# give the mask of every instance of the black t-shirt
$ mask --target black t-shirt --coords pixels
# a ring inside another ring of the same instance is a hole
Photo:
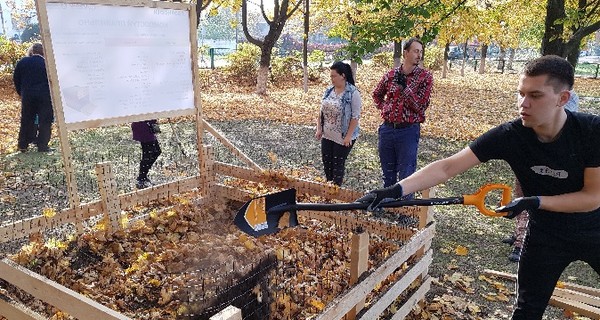
[[[487,132],[470,144],[470,148],[482,163],[492,159],[498,159],[505,160],[511,167],[520,183],[525,196],[546,196],[557,195],[582,190],[584,169],[590,167],[600,167],[600,117],[594,115],[581,113],[572,113],[567,111],[567,120],[558,138],[554,141],[546,143],[540,142],[532,129],[523,126],[521,120],[517,119],[494,128]],[[586,213],[566,214],[541,210],[534,210],[530,215],[530,220],[541,227],[559,229],[566,231],[600,231],[600,208]]]

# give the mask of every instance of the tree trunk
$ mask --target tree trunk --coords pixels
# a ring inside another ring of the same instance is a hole
[[[265,95],[267,92],[267,85],[269,77],[270,71],[270,66],[272,50],[274,46],[274,42],[268,41],[266,37],[261,48],[261,58],[260,58],[258,74],[257,79],[256,93],[258,94]]]
[[[567,61],[574,67],[577,65],[579,56],[581,49],[581,39],[572,39],[575,41],[569,41],[565,46],[565,50]]]
[[[357,60],[351,60],[350,63],[351,68],[353,75],[353,76],[356,82],[356,77],[358,65],[359,64],[355,61]]]
[[[396,68],[400,66],[401,65],[402,51],[402,42],[394,41],[393,58],[393,67]]]
[[[267,90],[267,86],[269,75],[269,65],[265,66],[261,65],[259,68],[258,72],[257,81],[256,92],[257,94],[266,95]]]
[[[461,69],[461,76],[464,76],[464,71],[467,60],[467,52],[468,44],[468,40],[469,39],[465,40],[463,50],[463,59]]]
[[[486,61],[488,45],[486,44],[482,44],[481,49],[481,56],[479,70],[478,74],[485,74]]]
[[[269,27],[269,31],[262,41],[252,36],[248,29],[247,0],[242,0],[242,28],[247,40],[261,49],[261,54],[257,79],[256,93],[266,95],[267,84],[269,77],[271,57],[272,50],[281,34],[286,22],[298,8],[302,2],[297,2],[289,9],[289,0],[282,0],[280,4],[278,0],[274,1],[275,6],[273,20],[269,20],[263,6],[261,5],[262,14]]]
[[[0,7],[0,21],[2,24],[2,32],[5,36],[6,34],[6,28],[4,22],[4,15],[1,4]],[[8,36],[7,34],[7,38],[9,38]]]
[[[442,74],[442,78],[444,79],[447,77],[448,61],[448,56],[450,43],[446,43],[444,51],[443,60],[444,58]]]
[[[541,50],[541,55],[548,55],[552,54],[561,56],[562,57],[566,57],[563,46],[564,42],[562,38],[564,29],[564,25],[561,23],[555,23],[557,20],[566,18],[565,7],[565,0],[548,0],[546,10],[545,28],[544,35],[542,39]]]
[[[303,89],[306,94],[308,91],[308,37],[310,29],[309,18],[309,14],[310,10],[309,6],[310,0],[304,0],[305,2],[304,20],[304,24],[303,55],[302,53],[303,59]]]
[[[513,70],[513,64],[515,56],[516,49],[510,48],[509,47],[510,52],[509,54],[509,58],[507,66],[508,71],[509,70]]]
[[[502,73],[504,73],[506,56],[506,49],[503,47],[500,48],[500,53],[499,53],[497,69],[498,70]]]

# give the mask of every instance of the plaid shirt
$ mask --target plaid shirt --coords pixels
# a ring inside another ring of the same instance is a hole
[[[421,123],[425,121],[425,111],[429,105],[430,101],[430,97],[433,85],[433,77],[431,72],[417,66],[410,74],[406,75],[407,85],[403,91],[400,86],[394,82],[394,75],[401,70],[401,66],[389,71],[384,75],[375,89],[372,95],[376,106],[379,110],[384,121],[399,123]]]

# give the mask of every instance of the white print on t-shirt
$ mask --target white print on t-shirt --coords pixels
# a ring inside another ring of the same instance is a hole
[[[532,171],[540,175],[544,175],[549,176],[560,179],[564,179],[568,178],[568,172],[564,170],[555,170],[550,168],[546,166],[535,166],[531,167]]]

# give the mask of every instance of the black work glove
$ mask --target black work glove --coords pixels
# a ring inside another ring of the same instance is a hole
[[[395,73],[394,78],[394,82],[400,86],[403,90],[407,85],[407,82],[406,77],[403,72],[399,71]]]
[[[499,212],[507,212],[505,218],[512,219],[522,212],[522,211],[527,210],[538,209],[540,206],[540,201],[539,197],[535,196],[529,197],[523,197],[515,199],[505,206],[499,207],[494,211]]]
[[[356,202],[363,203],[370,203],[367,209],[369,211],[373,211],[377,210],[379,205],[385,200],[383,199],[389,199],[384,202],[395,200],[402,197],[403,193],[402,186],[397,183],[389,187],[372,190],[362,197],[354,201]]]

